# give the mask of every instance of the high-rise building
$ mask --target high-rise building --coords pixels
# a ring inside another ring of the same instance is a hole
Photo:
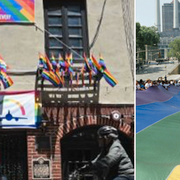
[[[158,29],[158,32],[161,32],[161,28],[160,15],[160,0],[156,0],[156,25]]]
[[[164,5],[162,7],[162,32],[168,32],[173,31],[173,28],[179,28],[180,26],[180,4],[179,2],[175,0],[170,3],[164,3]]]
[[[162,30],[163,32],[172,31],[173,27],[173,4],[171,3],[165,3],[162,7]]]
[[[164,3],[162,7],[162,32],[160,32],[160,41],[158,45],[159,48],[161,52],[162,56],[162,57],[166,57],[169,50],[169,43],[178,38],[180,38],[180,4],[178,0],[173,0],[172,2],[168,3]],[[156,19],[159,17],[156,15],[157,16]],[[158,11],[157,9],[156,11]],[[158,0],[157,1],[158,3]]]

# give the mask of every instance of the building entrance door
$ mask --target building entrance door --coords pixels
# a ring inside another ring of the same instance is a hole
[[[24,132],[14,132],[0,131],[0,177],[4,176],[8,179],[6,180],[27,180],[27,148],[26,133]]]
[[[97,131],[100,126],[92,125],[91,126],[87,126],[74,130],[63,137],[61,141],[62,163],[63,176],[63,180],[69,180],[71,175],[73,171],[86,164],[87,164],[96,157],[100,150],[98,146],[97,137]],[[86,174],[80,179],[85,180],[92,180],[93,178],[93,174]]]

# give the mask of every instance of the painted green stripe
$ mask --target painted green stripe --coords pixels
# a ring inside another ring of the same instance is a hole
[[[5,6],[17,16],[19,17],[17,18],[19,18],[23,21],[29,21],[26,17],[19,12],[9,1],[4,1],[2,2],[4,5]]]
[[[137,134],[136,137],[136,179],[139,180],[165,180],[168,176],[174,167],[180,164],[180,112],[177,113],[166,118],[153,125]]]

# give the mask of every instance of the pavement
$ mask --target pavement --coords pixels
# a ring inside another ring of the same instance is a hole
[[[158,80],[159,76],[160,77],[164,78],[166,75],[168,81],[169,80],[176,80],[180,79],[180,74],[169,75],[169,73],[173,71],[179,64],[178,61],[174,61],[164,62],[158,64],[157,62],[153,61],[152,61],[148,64],[146,64],[142,66],[142,67],[137,70],[136,71],[136,80],[139,81],[140,79],[145,80],[149,79],[148,78],[152,80]]]

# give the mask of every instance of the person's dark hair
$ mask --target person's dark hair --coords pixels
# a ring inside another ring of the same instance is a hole
[[[104,126],[100,128],[97,133],[99,137],[105,137],[105,136],[114,138],[115,139],[119,138],[118,137],[118,133],[117,129],[111,126]]]
[[[140,83],[144,83],[144,82],[141,78],[139,82]]]

